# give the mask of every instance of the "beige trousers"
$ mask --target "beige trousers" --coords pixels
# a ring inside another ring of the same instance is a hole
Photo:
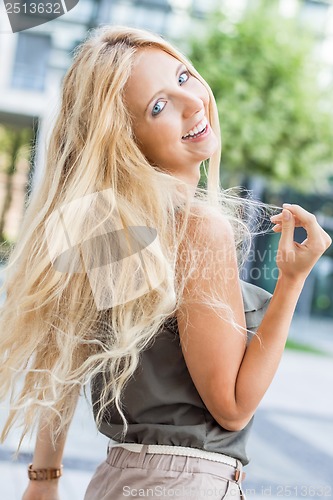
[[[168,498],[186,500],[203,500],[246,499],[241,489],[241,485],[233,479],[235,470],[233,467],[201,458],[151,453],[147,453],[148,446],[146,444],[139,453],[128,450],[120,447],[110,448],[106,461],[98,466],[87,488],[84,500],[99,500],[150,499]]]

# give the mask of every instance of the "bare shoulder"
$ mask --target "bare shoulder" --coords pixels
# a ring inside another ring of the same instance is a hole
[[[204,244],[215,241],[218,243],[229,242],[229,243],[234,241],[234,233],[232,225],[228,217],[219,211],[210,207],[198,205],[192,208],[193,215],[190,216],[188,226],[188,234],[191,239],[195,239],[198,243],[202,242]]]
[[[191,299],[199,292],[208,293],[213,287],[218,288],[222,297],[226,295],[225,290],[231,277],[236,283],[239,279],[237,264],[237,254],[233,227],[228,217],[222,213],[209,207],[195,207],[195,214],[190,216],[187,228],[187,234],[179,248],[177,269],[182,273],[187,273],[186,284],[183,297],[185,299]],[[191,269],[189,273],[186,272]]]

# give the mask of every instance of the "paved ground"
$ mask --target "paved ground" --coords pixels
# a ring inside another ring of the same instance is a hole
[[[333,321],[306,320],[295,316],[289,337],[325,350],[330,355],[324,356],[286,350],[279,369],[257,412],[251,438],[247,447],[252,461],[246,468],[247,478],[243,484],[248,500],[290,498],[322,499],[333,498],[333,399],[332,395],[333,379]],[[68,436],[63,462],[65,470],[61,483],[61,500],[82,500],[87,485],[95,467],[105,458],[107,439],[96,432],[88,405],[82,398]],[[5,445],[0,447],[0,500],[20,500],[27,483],[26,472],[26,464],[30,461],[33,442],[24,444],[20,462],[12,462],[11,457],[18,440],[18,432],[14,431]],[[0,412],[0,425],[3,421],[5,413],[3,408]]]

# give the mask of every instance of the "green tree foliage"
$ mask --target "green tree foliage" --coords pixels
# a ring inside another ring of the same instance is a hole
[[[332,94],[320,88],[318,74],[320,67],[314,59],[314,41],[309,33],[296,22],[280,17],[276,9],[268,7],[265,1],[261,7],[250,10],[237,22],[232,21],[219,11],[214,13],[203,28],[201,35],[191,39],[188,55],[198,70],[210,85],[216,98],[220,116],[223,143],[222,164],[222,174],[228,172],[229,179],[251,174],[261,175],[277,184],[286,183],[300,189],[310,189],[320,185],[333,171],[333,105]]]
[[[30,150],[29,146],[32,139],[32,129],[28,128],[18,129],[0,125],[0,172],[4,172],[5,176],[4,191],[3,200],[0,200],[0,242],[6,242],[7,237],[4,233],[4,230],[7,214],[12,202],[13,196],[13,178],[16,172],[17,162],[22,158],[29,162],[30,154]]]

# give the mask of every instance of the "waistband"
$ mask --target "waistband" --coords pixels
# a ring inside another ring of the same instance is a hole
[[[238,483],[245,479],[245,474],[243,471],[243,464],[238,460],[222,453],[210,452],[196,448],[188,447],[165,445],[160,445],[152,444],[146,445],[139,443],[115,443],[111,442],[108,447],[108,452],[114,448],[120,447],[140,454],[144,446],[146,449],[146,453],[157,454],[174,455],[198,458],[221,463],[222,466],[227,466],[226,471],[228,478]]]

